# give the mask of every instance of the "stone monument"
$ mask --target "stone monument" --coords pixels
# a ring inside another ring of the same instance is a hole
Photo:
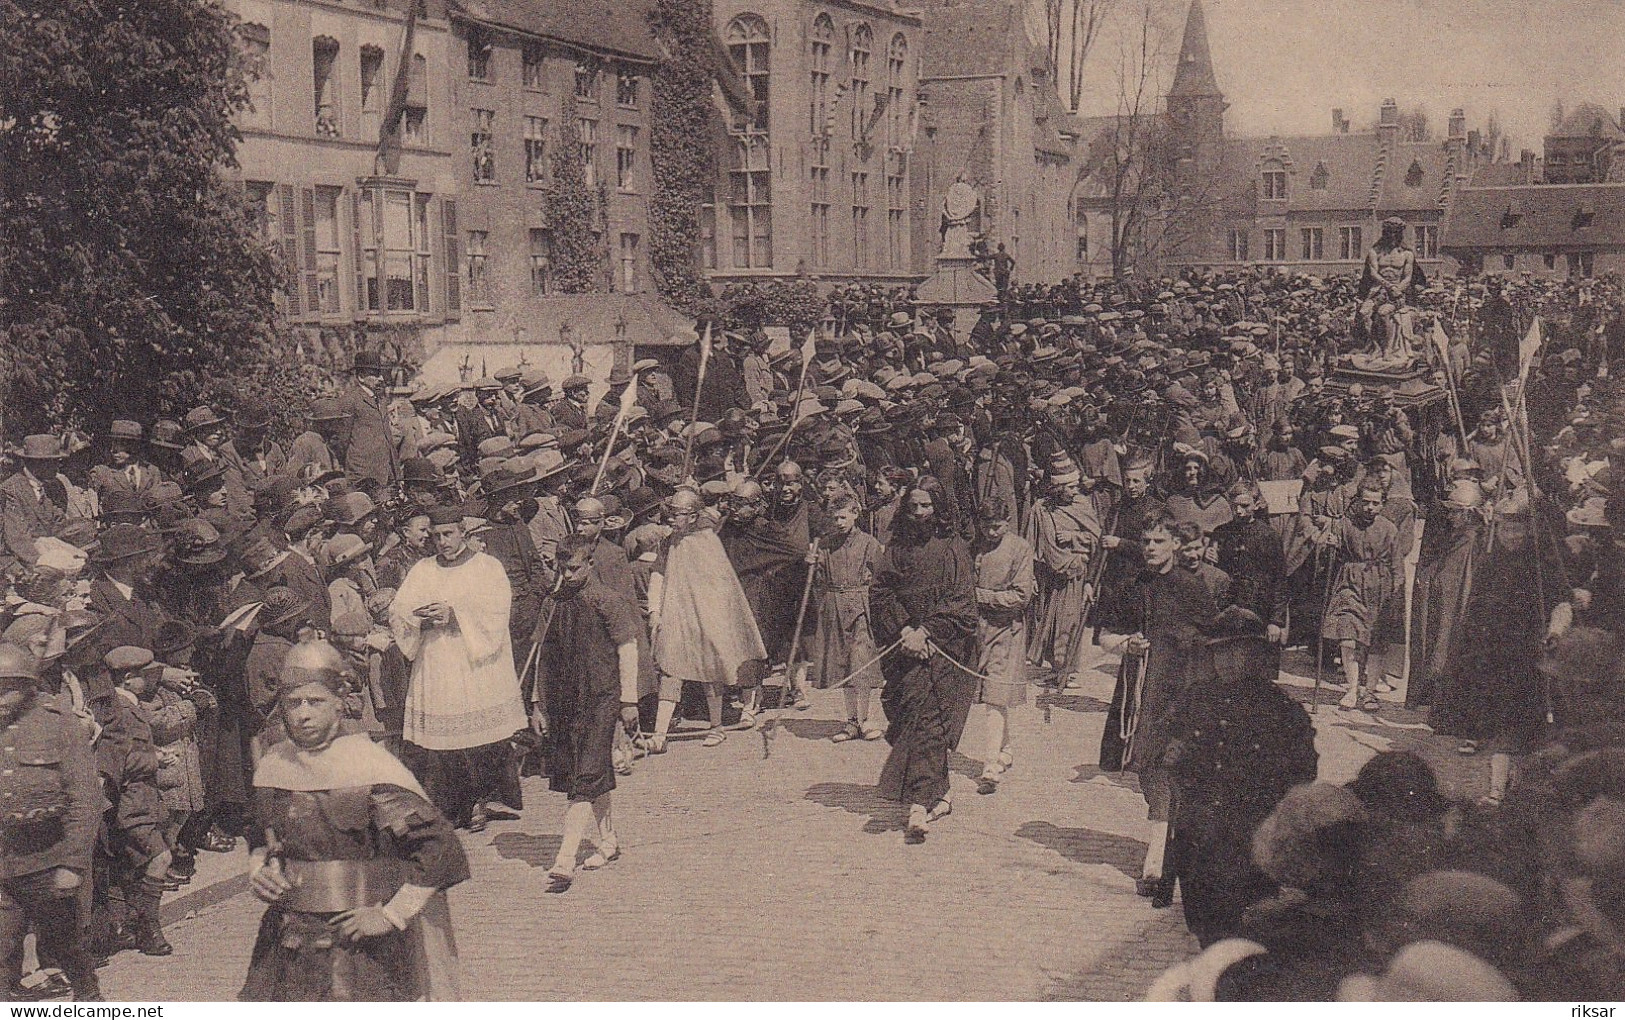
[[[938,271],[915,289],[919,305],[937,308],[946,307],[954,309],[954,330],[957,336],[964,337],[979,318],[983,305],[997,299],[997,292],[991,281],[979,272],[970,248],[972,237],[970,222],[980,208],[980,199],[975,189],[961,178],[948,188],[941,205],[941,247],[937,257]]]

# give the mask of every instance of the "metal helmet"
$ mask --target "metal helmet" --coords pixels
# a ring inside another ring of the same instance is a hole
[[[28,649],[10,643],[0,644],[0,679],[16,680],[20,679],[37,682],[40,678],[40,662]]]
[[[328,641],[319,639],[297,643],[287,654],[279,670],[278,679],[278,691],[284,694],[311,683],[319,683],[336,690],[342,676],[350,672],[342,655]]]

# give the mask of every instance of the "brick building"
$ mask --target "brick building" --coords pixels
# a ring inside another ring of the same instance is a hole
[[[1201,0],[1192,0],[1173,85],[1168,98],[1172,188],[1168,210],[1174,235],[1163,258],[1164,265],[1263,265],[1312,274],[1356,272],[1367,248],[1380,236],[1380,221],[1396,215],[1409,223],[1408,237],[1422,266],[1431,273],[1445,268],[1439,241],[1441,225],[1454,198],[1469,183],[1477,163],[1462,110],[1451,111],[1443,141],[1413,141],[1404,136],[1397,102],[1384,101],[1373,129],[1353,132],[1342,110],[1332,110],[1332,130],[1329,134],[1285,137],[1232,137],[1224,129],[1225,102],[1211,61]]]
[[[714,201],[702,209],[702,262],[710,278],[719,285],[742,280],[816,275],[830,281],[859,280],[905,283],[919,276],[913,252],[912,170],[921,20],[886,0],[716,0],[713,16],[720,41],[757,104],[753,117],[732,117]]]
[[[924,56],[920,82],[921,110],[913,180],[915,271],[923,276],[935,270],[941,202],[948,187],[961,177],[980,193],[982,206],[972,230],[985,236],[991,249],[1001,242],[1015,258],[1017,281],[1054,282],[1079,270],[1077,236],[1072,223],[1072,196],[1080,122],[1066,111],[1049,78],[1047,50],[1028,36],[1023,4],[1009,0],[928,0],[924,14]]]
[[[365,6],[318,0],[227,0],[226,6],[239,16],[249,75],[250,108],[238,118],[243,140],[237,152],[245,192],[268,243],[280,246],[293,277],[281,303],[289,319],[314,330],[362,324],[416,331],[430,346],[458,326],[462,311],[456,236],[460,123],[453,113],[449,66],[453,42],[443,0],[421,0],[413,28],[401,148],[392,169],[378,164],[380,127],[405,44],[406,0],[378,0]]]
[[[462,265],[463,328],[437,356],[428,374],[442,374],[449,361],[493,371],[522,357],[557,377],[577,371],[605,377],[615,361],[627,362],[634,344],[659,344],[692,331],[679,324],[651,292],[647,236],[652,179],[649,151],[650,75],[661,53],[648,25],[646,3],[623,0],[452,0],[449,88],[459,147],[454,160],[461,196],[456,246]],[[580,163],[599,218],[592,238],[603,257],[592,301],[612,310],[602,316],[585,314],[583,300],[560,295],[553,279],[553,237],[545,204],[555,160],[565,146]]]

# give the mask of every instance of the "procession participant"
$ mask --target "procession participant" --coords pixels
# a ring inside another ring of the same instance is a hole
[[[1137,773],[1153,830],[1136,892],[1153,899],[1153,906],[1167,906],[1172,902],[1173,883],[1168,874],[1167,843],[1173,808],[1173,792],[1164,757],[1174,719],[1187,692],[1202,679],[1203,660],[1198,625],[1218,610],[1205,583],[1178,562],[1179,544],[1175,522],[1164,513],[1146,515],[1141,532],[1145,569],[1134,582],[1114,594],[1111,605],[1103,607],[1100,647],[1125,659],[1106,719],[1100,756],[1101,767]]]
[[[136,525],[122,524],[105,529],[93,561],[101,574],[91,582],[88,606],[101,620],[95,640],[104,651],[120,645],[148,646],[155,641],[164,616],[151,599],[150,585],[161,563],[162,547],[160,541],[149,531]]]
[[[470,547],[461,509],[437,508],[429,514],[437,556],[421,561],[410,569],[390,607],[389,616],[396,643],[412,664],[403,735],[407,752],[447,817],[473,831],[483,831],[486,819],[484,800],[499,794],[516,810],[517,776],[509,776],[508,739],[527,725],[514,664],[509,628],[512,589],[499,561]]]
[[[6,738],[0,752],[0,790],[7,806],[0,814],[0,945],[0,993],[17,1002],[32,997],[22,987],[25,935],[35,932],[37,955],[61,968],[77,1001],[103,1001],[92,960],[83,946],[78,901],[91,872],[91,857],[103,801],[93,752],[77,719],[61,700],[42,692],[39,660],[29,651],[14,644],[0,644],[0,731]]]
[[[1093,595],[1089,580],[1091,559],[1098,553],[1101,529],[1092,500],[1080,491],[1080,473],[1068,454],[1058,448],[1049,460],[1049,494],[1034,505],[1029,521],[1027,541],[1037,557],[1036,592],[1031,603],[1032,631],[1028,636],[1026,659],[1041,668],[1047,664],[1053,671],[1049,682],[1056,687],[1077,689],[1083,653],[1084,614]]]
[[[547,409],[552,392],[551,381],[546,373],[539,370],[520,376],[520,399],[514,409],[511,427],[516,442],[533,433],[550,431],[554,426],[554,422]]]
[[[1304,709],[1277,685],[1279,654],[1261,610],[1271,610],[1269,599],[1249,598],[1227,607],[1202,625],[1211,674],[1191,687],[1174,717],[1165,760],[1178,792],[1179,815],[1173,836],[1173,870],[1177,878],[1187,926],[1203,948],[1240,931],[1242,915],[1251,904],[1280,890],[1251,860],[1253,834],[1292,786],[1315,780],[1318,760],[1313,728]]]
[[[1303,453],[1295,444],[1297,433],[1290,420],[1283,417],[1277,423],[1267,442],[1256,452],[1253,469],[1254,477],[1259,481],[1285,481],[1298,479],[1304,476],[1308,463]]]
[[[991,794],[1013,764],[1008,709],[1027,704],[1026,611],[1035,591],[1033,546],[1012,531],[1013,507],[1002,495],[993,495],[981,504],[980,535],[975,551],[976,586],[975,595],[978,613],[978,654],[976,670],[982,677],[981,701],[986,707],[986,737],[983,774],[978,781],[978,794]],[[1082,619],[1074,625],[1083,628]]]
[[[445,817],[434,808],[416,779],[393,756],[361,734],[342,735],[342,660],[330,646],[312,641],[284,662],[278,685],[278,711],[289,738],[270,749],[255,768],[250,890],[269,906],[261,922],[240,1001],[451,1001],[460,999],[456,953],[444,891],[470,877],[467,858]]]
[[[722,700],[724,688],[756,685],[765,673],[767,655],[749,603],[716,533],[702,523],[703,499],[691,489],[682,488],[667,500],[667,516],[672,532],[650,578],[650,631],[654,655],[663,672],[655,730],[650,743],[651,753],[662,753],[684,680],[703,684],[710,728],[702,743],[705,747],[717,747],[727,738],[722,729]]]
[[[612,752],[617,728],[638,726],[638,652],[642,621],[634,601],[607,586],[593,571],[593,559],[598,548],[597,540],[578,535],[565,538],[559,546],[559,581],[549,599],[545,631],[539,622],[532,639],[538,646],[536,698],[552,739],[549,763],[549,788],[568,796],[560,848],[548,877],[547,892],[561,893],[569,889],[575,877],[577,852],[590,829],[594,851],[580,866],[587,871],[601,868],[620,857],[620,847],[613,825],[611,795],[616,786]]]
[[[103,502],[114,493],[125,494],[144,498],[163,478],[162,472],[140,455],[144,448],[144,430],[139,422],[121,419],[112,421],[106,436],[106,463],[97,465],[91,472],[89,482]]]
[[[1257,482],[1244,479],[1233,483],[1228,492],[1233,520],[1213,531],[1212,538],[1217,550],[1216,566],[1230,577],[1233,600],[1265,607],[1266,638],[1278,646],[1286,642],[1287,611],[1285,558],[1282,537],[1259,515],[1268,509]]]
[[[1168,512],[1176,521],[1196,523],[1204,533],[1210,533],[1230,519],[1231,513],[1229,504],[1224,495],[1225,487],[1210,467],[1211,458],[1200,450],[1187,448],[1182,453],[1177,473],[1172,480],[1165,497]]]
[[[881,703],[890,722],[886,737],[892,747],[878,783],[881,796],[909,805],[905,843],[923,843],[931,822],[950,813],[948,754],[959,743],[976,690],[976,680],[962,664],[970,663],[976,628],[974,563],[953,522],[942,517],[946,503],[941,484],[925,475],[907,490],[893,540],[881,555],[870,596],[876,641],[884,647],[900,640],[902,646],[882,663],[886,682]]]
[[[66,457],[62,443],[55,435],[37,434],[25,437],[22,445],[14,454],[20,470],[0,483],[0,535],[4,541],[4,552],[17,562],[32,567],[40,558],[39,540],[53,538],[66,522],[66,495],[56,475]]]
[[[530,651],[530,638],[540,617],[542,600],[554,582],[553,573],[533,543],[528,522],[524,518],[524,507],[530,501],[533,479],[530,473],[499,468],[482,478],[481,490],[486,502],[486,516],[490,526],[484,533],[485,552],[499,562],[511,587],[511,609],[509,615],[510,641],[517,671],[523,668]]]
[[[399,481],[399,452],[390,427],[385,379],[386,369],[380,353],[373,351],[358,351],[354,357],[349,385],[340,393],[334,413],[342,416],[336,427],[337,446],[346,473],[357,480],[369,480],[375,490],[392,489]]]
[[[873,661],[877,653],[870,621],[870,591],[876,565],[882,552],[881,544],[859,527],[860,504],[855,496],[845,493],[836,496],[826,508],[831,526],[807,558],[814,572],[813,591],[816,601],[816,630],[810,642],[812,660],[811,679],[814,687],[825,688],[844,679],[843,694],[847,722],[831,738],[832,742],[845,742],[856,739],[878,740],[885,732],[869,718],[872,690],[881,683],[880,665]]]
[[[288,457],[281,444],[269,435],[272,423],[270,409],[257,400],[239,407],[235,422],[242,447],[242,465],[245,481],[251,493],[261,489],[272,479],[286,473]]]
[[[375,571],[379,588],[398,589],[413,565],[432,554],[428,508],[414,508],[396,518],[395,534],[398,540],[379,555]]]
[[[1375,656],[1380,668],[1381,656],[1378,625],[1387,600],[1396,597],[1396,582],[1404,570],[1399,554],[1397,528],[1381,514],[1387,492],[1376,482],[1361,483],[1346,516],[1338,518],[1316,517],[1317,543],[1333,549],[1337,568],[1330,587],[1331,595],[1321,625],[1321,639],[1338,643],[1347,689],[1339,707],[1372,711],[1380,706],[1373,690],[1362,692],[1362,681],[1369,680],[1374,688],[1377,679],[1370,676],[1369,662]]]

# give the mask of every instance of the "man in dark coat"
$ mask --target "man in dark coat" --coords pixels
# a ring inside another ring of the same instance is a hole
[[[30,929],[36,933],[39,955],[60,967],[71,986],[76,1001],[102,1001],[93,963],[82,946],[78,910],[79,889],[90,879],[91,858],[102,802],[94,755],[76,718],[57,700],[40,691],[40,664],[25,648],[0,644],[0,728],[7,736],[0,754],[0,793],[7,807],[0,821],[0,938],[1,992],[14,1002],[29,997],[21,988],[24,940]]]
[[[0,551],[0,567],[10,558],[32,567],[40,558],[34,540],[54,535],[65,521],[66,494],[56,476],[61,462],[65,458],[60,441],[53,435],[33,435],[26,437],[17,457],[22,469],[0,483],[0,532],[3,536],[4,549]]]
[[[362,351],[355,355],[351,383],[340,395],[335,413],[345,416],[338,427],[337,444],[342,452],[344,470],[355,479],[371,479],[381,487],[396,485],[399,479],[399,455],[389,422],[388,396],[384,386],[385,367],[378,352]]]
[[[120,524],[107,529],[94,559],[102,574],[91,583],[88,607],[100,620],[94,640],[102,652],[124,645],[150,647],[157,639],[157,631],[165,616],[150,599],[148,588],[160,563],[162,548],[154,534],[136,525]]]
[[[900,647],[882,662],[887,684],[881,700],[890,724],[886,737],[892,747],[878,783],[881,796],[908,804],[907,843],[923,843],[931,821],[950,813],[948,754],[959,743],[979,682],[958,664],[972,662],[977,624],[974,563],[968,547],[957,535],[952,521],[940,516],[946,504],[942,486],[927,475],[904,495],[902,516],[876,570],[870,599],[877,644],[884,647],[901,640]]]
[[[1178,879],[1187,926],[1203,947],[1238,932],[1242,914],[1250,904],[1278,892],[1277,886],[1254,865],[1251,850],[1253,834],[1292,785],[1315,780],[1317,765],[1313,728],[1303,708],[1277,686],[1279,652],[1265,634],[1267,622],[1257,610],[1271,608],[1267,600],[1228,607],[1203,626],[1212,667],[1209,678],[1193,686],[1175,715],[1164,760],[1173,773],[1179,808],[1172,840],[1172,870]]]

